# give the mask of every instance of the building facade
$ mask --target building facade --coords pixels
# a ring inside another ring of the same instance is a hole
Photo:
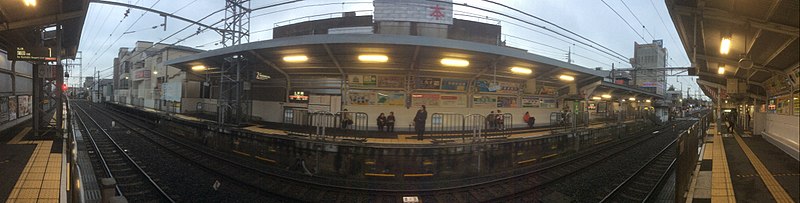
[[[183,46],[173,46],[166,44],[153,44],[152,42],[138,41],[133,49],[125,48],[119,48],[118,57],[114,59],[114,71],[113,84],[115,88],[113,92],[113,99],[118,102],[135,106],[162,110],[176,112],[180,109],[180,100],[186,76],[187,75],[178,69],[165,66],[164,62],[168,60],[185,56],[201,52],[202,50],[195,49]]]
[[[638,87],[661,95],[665,94],[666,86],[666,74],[665,70],[667,57],[667,51],[663,44],[663,40],[653,40],[653,42],[649,44],[641,44],[635,43],[634,52],[634,58],[630,60],[634,69],[633,78],[634,84]]]

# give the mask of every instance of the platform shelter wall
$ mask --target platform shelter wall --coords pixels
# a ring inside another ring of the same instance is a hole
[[[767,140],[794,158],[800,160],[800,133],[800,128],[797,123],[800,123],[800,117],[794,116],[773,114],[769,113],[760,112],[755,114],[755,133],[763,135]]]
[[[437,107],[428,107],[428,125],[430,125],[430,118],[433,113],[457,113],[465,115],[474,114],[486,115],[493,111],[497,111],[498,109],[504,113],[511,113],[513,116],[513,127],[525,127],[525,124],[522,119],[523,116],[526,111],[536,118],[536,126],[549,124],[549,116],[551,112],[560,111],[556,108],[478,108],[479,107],[467,108]],[[381,113],[388,115],[388,113],[393,111],[395,113],[396,121],[395,128],[399,130],[408,130],[419,107],[411,107],[411,108],[387,106],[375,106],[353,105],[346,105],[343,107],[350,111],[359,112],[364,112],[368,114],[370,119],[374,119]],[[374,125],[374,121],[370,120],[370,128],[378,128]]]

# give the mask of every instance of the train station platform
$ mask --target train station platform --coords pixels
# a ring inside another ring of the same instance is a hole
[[[0,144],[0,174],[4,174],[0,178],[0,201],[7,202],[66,202],[67,196],[67,158],[65,154],[65,142],[53,132],[35,137],[30,122],[5,131],[2,135],[4,142]]]
[[[710,128],[706,135],[701,152],[700,164],[696,168],[686,201],[690,203],[709,202],[800,202],[800,162],[799,162],[759,135],[754,135],[750,132],[745,132],[740,129],[735,129],[730,133],[726,123],[719,127],[712,123]]]
[[[389,145],[422,145],[437,144],[437,137],[429,135],[434,132],[427,128],[423,140],[417,139],[417,135],[413,132],[401,131],[391,133],[376,131],[366,131],[365,139],[362,144]],[[155,114],[168,117],[172,119],[191,123],[208,125],[217,123],[215,121],[203,116],[189,114],[171,113],[150,108],[134,106],[129,104],[125,104],[113,103],[115,104],[124,107],[138,110],[147,113]],[[507,140],[520,139],[527,139],[546,136],[552,134],[555,127],[539,124],[532,128],[518,128],[510,129],[505,133],[508,133]],[[233,128],[246,132],[258,134],[277,136],[291,136],[299,134],[291,129],[279,129],[272,125],[265,125],[262,123],[251,123],[245,125]],[[636,122],[635,118],[618,123],[594,122],[579,128],[579,130],[597,129],[620,124],[631,124]],[[450,139],[449,143],[457,144],[473,142],[469,139]],[[327,128],[329,130],[335,128]]]

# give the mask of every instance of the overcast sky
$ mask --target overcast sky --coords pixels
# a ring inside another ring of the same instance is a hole
[[[663,0],[648,0],[626,1],[624,6],[621,0],[495,0],[499,2],[549,21],[609,48],[629,59],[633,56],[634,43],[649,43],[654,39],[663,39],[668,52],[668,66],[690,66],[689,62]],[[89,75],[96,67],[102,77],[111,77],[111,66],[120,47],[133,47],[136,41],[151,41],[171,44],[185,38],[181,45],[207,50],[220,48],[222,44],[216,44],[222,37],[215,32],[207,31],[193,37],[186,38],[197,31],[198,26],[193,26],[169,38],[174,33],[191,24],[172,18],[168,18],[166,31],[161,27],[150,29],[163,23],[163,18],[156,14],[133,9],[124,17],[127,8],[123,7],[91,3],[84,26],[80,46],[82,52],[84,75]],[[566,50],[572,49],[573,63],[589,68],[600,67],[608,71],[611,66],[629,68],[630,64],[601,53],[579,43],[539,28],[500,15],[455,5],[456,18],[471,20],[477,19],[463,16],[464,14],[484,16],[498,20],[481,20],[488,23],[498,23],[502,26],[503,38],[508,45],[528,50],[532,53],[566,61]],[[310,0],[257,11],[251,14],[251,42],[271,39],[271,28],[288,23],[306,21],[310,15],[320,15],[311,19],[329,18],[345,11],[360,11],[357,15],[370,15],[373,8],[371,0]],[[122,2],[147,7],[195,20],[200,19],[224,7],[224,0],[131,0]],[[478,0],[454,0],[455,3],[465,3],[509,15],[568,34],[543,22],[508,9]],[[682,83],[685,92],[690,87],[692,92],[699,90],[694,77],[668,77],[668,83],[679,89]],[[215,24],[223,18],[223,11],[200,21],[206,24]],[[252,0],[251,9],[284,1],[264,0]],[[617,11],[634,29],[630,28],[611,8]]]

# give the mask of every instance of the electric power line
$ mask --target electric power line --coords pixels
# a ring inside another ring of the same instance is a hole
[[[620,0],[620,1],[629,12],[648,34],[654,41],[655,39],[655,38],[652,34],[640,20],[636,15],[627,5],[624,1],[625,0]]]
[[[512,7],[499,3],[489,0],[483,0],[484,2],[488,2],[493,4],[498,5],[517,12],[544,22],[569,33],[594,44],[623,58],[627,58],[627,57],[613,50],[585,37],[565,28],[544,19]],[[531,24],[533,25],[558,34],[572,40],[596,49],[600,50],[600,49],[581,41],[575,40],[575,39],[554,31],[554,30],[522,20],[518,18],[507,15],[502,13],[491,11],[478,7],[465,4],[458,4],[452,3],[455,5],[459,5],[469,7],[475,9],[482,10],[500,15]],[[433,1],[445,3],[450,3],[437,0],[427,0],[429,1]]]
[[[632,27],[628,21],[623,17],[612,7],[603,0],[600,1],[602,2],[618,16],[624,23],[640,37],[643,41],[644,42],[646,42],[645,38],[637,31],[636,30],[636,29]]]

